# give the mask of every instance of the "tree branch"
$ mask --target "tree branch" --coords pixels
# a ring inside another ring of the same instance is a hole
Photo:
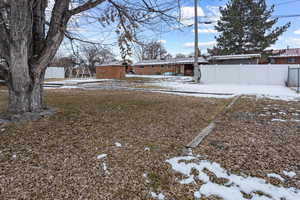
[[[65,30],[64,34],[68,39],[72,41],[73,40],[77,40],[77,41],[90,44],[97,45],[101,44],[102,43],[93,42],[85,40],[72,36],[71,35],[71,34],[66,31]]]
[[[50,25],[49,23],[49,28],[43,47],[40,54],[37,58],[39,58],[37,60],[33,60],[33,65],[39,66],[39,67],[35,69],[35,73],[39,74],[45,70],[49,62],[52,60],[56,53],[64,37],[64,31],[71,16],[68,14],[68,10],[70,2],[70,0],[58,0],[60,1],[55,1],[54,7],[52,11]]]
[[[90,0],[84,4],[73,9],[69,11],[70,15],[75,15],[90,9],[95,7],[106,1],[107,0]]]

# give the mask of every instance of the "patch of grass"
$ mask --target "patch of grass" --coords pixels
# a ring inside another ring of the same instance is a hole
[[[249,199],[251,199],[253,196],[250,194],[244,193],[246,192],[241,191],[242,194],[244,198]]]
[[[150,89],[167,89],[167,88],[159,86],[151,85],[138,85],[133,87],[135,88]]]
[[[211,182],[221,185],[226,185],[229,181],[228,179],[224,178],[219,178],[212,172],[206,168],[202,171],[204,172],[208,175]]]
[[[257,194],[260,196],[265,196],[271,199],[272,197],[270,195],[263,193],[265,192],[259,191],[255,191],[252,193]]]
[[[168,176],[166,175],[160,175],[153,172],[152,172],[148,174],[148,177],[150,181],[150,186],[154,191],[169,190],[170,186],[170,181]]]
[[[148,82],[149,80],[153,80],[151,78],[137,77],[126,77],[121,79],[119,79],[127,82]]]

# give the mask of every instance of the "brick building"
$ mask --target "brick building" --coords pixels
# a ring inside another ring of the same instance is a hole
[[[103,64],[99,66],[96,67],[96,78],[99,79],[118,79],[125,78],[127,64],[126,63],[116,62],[112,62],[114,63]]]
[[[159,60],[146,60],[135,63],[132,67],[132,71],[136,74],[143,75],[158,75],[166,73],[169,73],[174,75],[181,74],[187,76],[193,76],[194,66],[194,58],[173,58],[175,59]],[[208,64],[208,61],[202,57],[199,57],[198,61],[200,65],[203,64]]]
[[[278,51],[279,52],[278,55],[274,55],[269,57],[272,64],[300,64],[300,48],[296,48],[292,49],[286,49]]]

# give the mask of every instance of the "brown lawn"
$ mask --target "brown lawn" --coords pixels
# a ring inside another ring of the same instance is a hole
[[[242,172],[249,175],[266,178],[267,173],[276,173],[284,177],[287,181],[282,183],[276,179],[268,179],[272,183],[289,187],[291,186],[300,188],[300,102],[294,101],[289,102],[264,99],[246,98],[241,98],[226,115],[220,118],[216,130],[209,135],[201,146],[196,149],[194,153],[202,155],[206,155],[207,159],[220,163],[223,167],[236,173]],[[297,176],[293,178],[289,178],[283,174],[283,170],[296,172]]]
[[[33,122],[25,122],[17,124],[11,124],[0,131],[0,199],[106,199],[111,200],[152,199],[149,195],[150,191],[163,192],[167,199],[185,200],[194,199],[194,193],[202,183],[182,185],[177,182],[183,177],[172,170],[165,160],[182,154],[183,147],[193,139],[230,100],[187,97],[163,94],[126,91],[47,90],[46,98],[47,104],[58,109],[56,115]],[[290,102],[241,97],[227,113],[218,119],[216,129],[192,153],[201,155],[208,159],[219,163],[225,168],[233,173],[244,174],[261,177],[275,185],[300,188],[300,144],[300,106],[300,102]],[[6,93],[2,92],[0,96],[0,111],[4,112],[7,99]],[[285,183],[273,178],[267,178],[267,173],[276,173],[287,179]],[[295,171],[297,176],[293,178],[285,177],[282,170]],[[221,199],[216,197],[201,198],[201,200],[210,200]],[[107,154],[106,158],[96,159],[100,154]],[[121,143],[122,147],[117,147],[114,143]],[[103,170],[105,164],[108,170]],[[142,175],[147,174],[148,179]]]
[[[0,131],[0,199],[106,199],[117,200],[150,199],[149,195],[150,191],[166,191],[165,195],[174,199],[193,199],[193,188],[187,189],[177,183],[175,174],[165,160],[171,157],[180,155],[184,146],[224,107],[229,100],[187,97],[154,93],[119,91],[50,90],[46,92],[46,100],[49,106],[59,108],[56,115],[33,122],[25,122],[17,124],[11,124]],[[4,112],[6,103],[6,95],[2,92],[0,96],[0,111]],[[98,154],[107,154],[107,158],[97,159]],[[123,147],[116,147],[115,142],[121,143]],[[104,170],[104,162],[107,167],[107,171]],[[148,180],[143,177],[146,172]]]

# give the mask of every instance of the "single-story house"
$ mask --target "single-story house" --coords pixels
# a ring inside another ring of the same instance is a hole
[[[120,62],[110,62],[112,63],[101,64],[103,65],[96,66],[96,78],[99,79],[118,79],[125,78],[126,71],[127,65],[126,63]]]
[[[146,60],[140,61],[132,65],[132,70],[135,74],[146,75],[158,75],[166,73],[170,73],[174,75],[180,74],[188,76],[193,76],[194,72],[194,58],[171,58],[173,59],[159,60]],[[198,58],[198,63],[201,64],[208,64],[208,62],[205,58],[201,57]]]
[[[208,58],[210,64],[259,64],[261,58],[261,54],[239,54],[235,55],[228,55],[212,56]]]
[[[292,49],[287,49],[279,51],[279,53],[278,55],[274,55],[269,57],[270,59],[271,64],[300,64],[300,48],[294,48]]]

